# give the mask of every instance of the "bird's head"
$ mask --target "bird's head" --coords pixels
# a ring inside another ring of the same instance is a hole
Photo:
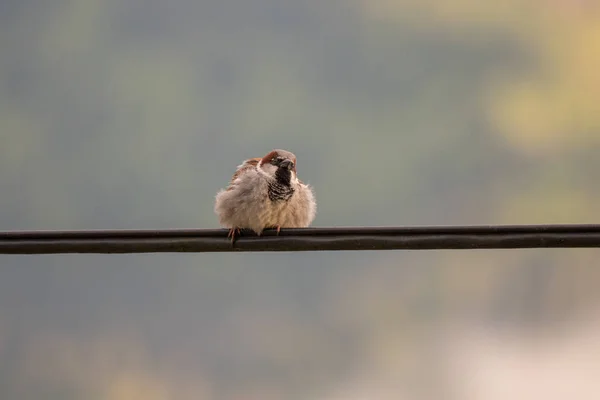
[[[261,159],[258,166],[266,175],[281,180],[289,182],[296,180],[296,156],[291,152],[284,150],[277,149],[270,152]]]

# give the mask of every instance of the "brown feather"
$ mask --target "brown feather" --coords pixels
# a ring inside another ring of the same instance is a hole
[[[263,164],[267,164],[271,162],[274,158],[275,158],[280,154],[275,150],[272,151],[267,154],[267,155],[262,158],[262,162]],[[294,164],[294,165],[292,169],[296,174],[296,157],[292,157],[294,158],[291,160]]]
[[[274,158],[278,156],[278,155],[277,151],[272,151],[265,156],[262,159],[263,164],[267,164],[271,162]]]
[[[235,180],[242,174],[249,170],[249,169],[256,168],[261,159],[262,158],[253,158],[246,160],[236,171],[233,175],[230,181],[229,188],[228,186],[227,190],[232,190]]]
[[[230,236],[236,237],[236,228],[248,228],[259,234],[268,227],[285,228],[310,226],[316,214],[316,204],[312,187],[296,180],[296,175],[288,184],[292,190],[292,195],[284,201],[273,201],[270,195],[273,184],[281,186],[280,177],[276,180],[279,166],[273,162],[274,158],[281,157],[293,160],[295,170],[296,159],[295,155],[285,150],[273,150],[264,157],[248,159],[238,166],[227,188],[218,192],[215,201],[215,211],[219,218],[219,223],[223,226],[230,229]]]

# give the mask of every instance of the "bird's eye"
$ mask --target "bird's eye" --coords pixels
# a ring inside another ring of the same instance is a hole
[[[275,165],[279,165],[283,159],[281,158],[283,157],[276,157],[271,160],[271,164]]]

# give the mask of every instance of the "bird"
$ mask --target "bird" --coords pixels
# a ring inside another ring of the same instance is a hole
[[[316,202],[313,188],[298,179],[296,172],[296,155],[286,150],[274,149],[263,157],[248,159],[238,166],[227,187],[218,191],[215,198],[214,210],[218,217],[220,225],[229,229],[228,237],[234,243],[236,234],[240,233],[241,229],[250,229],[260,236],[263,231],[268,228],[276,229],[279,235],[281,228],[301,228],[310,226],[316,216]]]

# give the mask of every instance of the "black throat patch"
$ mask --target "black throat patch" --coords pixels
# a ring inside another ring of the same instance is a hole
[[[290,199],[294,192],[294,190],[291,186],[291,171],[283,168],[279,168],[275,174],[275,179],[268,184],[268,196],[271,201],[286,201]]]

